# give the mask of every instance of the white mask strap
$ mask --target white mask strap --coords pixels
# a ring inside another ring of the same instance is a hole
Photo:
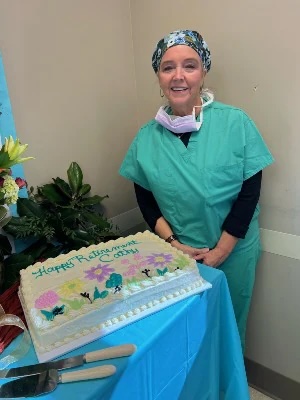
[[[203,120],[203,111],[201,110],[200,114],[200,118],[199,123],[196,119],[196,114],[195,109],[198,108],[202,108],[202,105],[200,106],[195,106],[194,105],[192,114],[195,120],[197,130],[199,130],[202,124]],[[203,102],[201,98],[201,100],[203,104]]]

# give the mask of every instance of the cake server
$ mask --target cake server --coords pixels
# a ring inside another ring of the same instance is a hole
[[[36,374],[51,369],[60,370],[80,366],[87,363],[132,355],[136,350],[136,346],[133,344],[123,344],[125,345],[114,346],[103,349],[96,351],[85,353],[85,354],[67,358],[61,360],[51,361],[43,363],[20,367],[13,368],[4,370],[0,370],[0,378],[11,378]]]
[[[90,368],[77,371],[67,372],[59,374],[57,370],[53,369],[41,372],[41,373],[24,377],[5,383],[0,388],[0,398],[15,398],[34,397],[51,392],[56,389],[58,383],[63,383],[93,379],[104,378],[113,375],[116,371],[116,367],[112,365],[105,365],[98,367]]]

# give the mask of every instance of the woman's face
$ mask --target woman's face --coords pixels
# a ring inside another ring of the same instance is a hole
[[[162,58],[158,74],[159,84],[164,94],[168,100],[174,114],[181,116],[191,114],[194,106],[201,105],[200,93],[205,74],[200,57],[193,49],[185,45],[179,45],[169,48]]]

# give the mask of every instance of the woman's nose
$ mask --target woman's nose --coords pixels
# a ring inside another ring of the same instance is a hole
[[[174,73],[174,79],[183,79],[183,69],[180,67],[176,67]]]

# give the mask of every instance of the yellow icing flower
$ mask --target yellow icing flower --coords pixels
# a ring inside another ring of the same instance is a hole
[[[82,292],[84,287],[84,283],[79,279],[73,279],[63,284],[58,290],[58,294],[62,297],[67,297],[73,294],[80,294],[80,292]]]

